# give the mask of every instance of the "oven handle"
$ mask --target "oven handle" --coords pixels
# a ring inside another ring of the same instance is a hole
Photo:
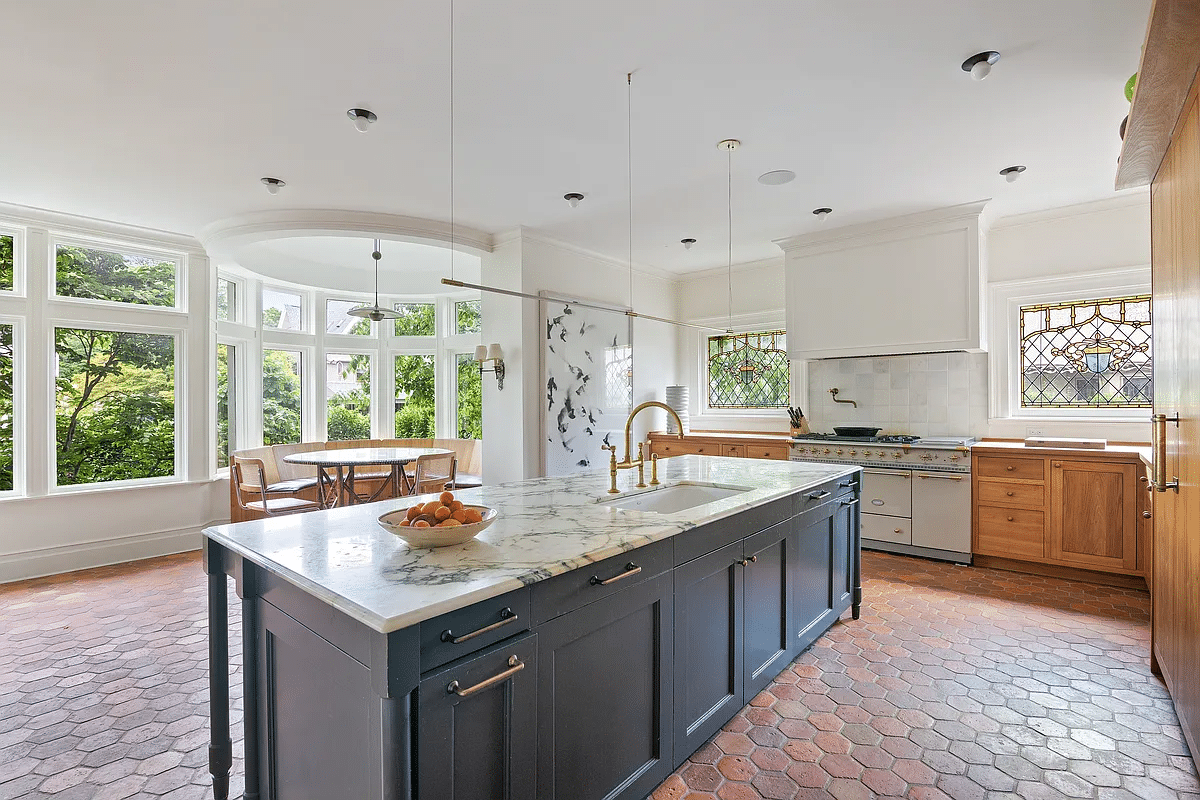
[[[961,476],[939,475],[935,474],[920,474],[917,476],[921,479],[934,479],[947,480],[961,482],[965,478]]]
[[[906,469],[888,470],[879,470],[863,469],[864,474],[891,476],[898,476],[904,479],[908,479],[911,475],[910,471]]]

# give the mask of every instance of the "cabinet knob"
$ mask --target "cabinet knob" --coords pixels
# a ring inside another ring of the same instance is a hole
[[[1056,468],[1060,468],[1062,467],[1062,463],[1060,462],[1053,462],[1053,466]]]
[[[1011,516],[1007,516],[1007,521],[1012,521],[1015,519]]]
[[[756,555],[751,555],[748,560],[752,563],[754,563],[758,560]]]
[[[898,534],[902,533],[902,529],[898,528],[896,528],[895,530],[894,528],[894,533]]]
[[[1014,496],[1014,492],[1013,491],[1010,491],[1006,492],[1006,494],[1007,496],[1012,497]]]
[[[1145,519],[1149,519],[1153,516],[1151,512],[1147,510],[1142,512],[1142,517]]]
[[[1143,483],[1147,483],[1149,482],[1149,478],[1144,475],[1139,477],[1139,482]]]
[[[1006,471],[1014,471],[1014,466],[1010,465],[1008,466],[1006,466]]]
[[[749,562],[749,561],[745,559],[735,562],[739,564],[742,566],[748,566]]]

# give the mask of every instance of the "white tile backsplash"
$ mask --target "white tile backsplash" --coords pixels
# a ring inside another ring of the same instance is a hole
[[[987,354],[940,353],[933,354],[812,361],[808,366],[810,408],[805,410],[814,431],[830,432],[834,425],[881,426],[884,433],[903,433],[923,436],[938,435],[985,435],[987,431]],[[839,399],[857,401],[858,407],[833,402],[828,389],[839,388]]]

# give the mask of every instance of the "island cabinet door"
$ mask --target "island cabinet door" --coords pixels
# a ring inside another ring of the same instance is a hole
[[[835,575],[834,561],[835,553],[835,531],[840,503],[832,502],[810,510],[798,516],[793,524],[798,532],[797,557],[794,563],[795,622],[792,629],[797,632],[796,651],[800,651],[812,644],[828,626],[834,613]]]
[[[480,655],[463,659],[421,679],[417,709],[417,764],[415,794],[416,800],[536,800],[536,673],[537,667],[536,634],[526,634],[494,646]]]
[[[716,733],[743,705],[744,647],[743,630],[744,582],[746,570],[743,566],[743,544],[740,540],[675,568],[674,738],[676,766]]]
[[[744,701],[748,702],[771,682],[774,677],[785,668],[797,651],[797,637],[793,634],[795,601],[793,587],[799,537],[792,522],[778,524],[745,539],[743,543],[744,583]]]
[[[538,800],[644,799],[672,770],[672,733],[671,729],[673,628],[672,573],[666,572],[538,626]]]
[[[832,595],[832,613],[837,617],[853,604],[855,594],[860,583],[860,500],[851,496],[843,496],[838,499],[833,519],[832,530],[833,561],[831,569]]]

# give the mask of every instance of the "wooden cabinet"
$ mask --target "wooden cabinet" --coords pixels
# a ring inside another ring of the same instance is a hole
[[[541,800],[592,800],[645,797],[673,770],[672,727],[673,596],[672,575],[669,571],[538,626],[538,722],[537,797]]]
[[[1146,568],[1142,526],[1139,521],[1138,476],[1142,471],[1139,454],[1133,449],[1094,451],[1057,449],[1046,453],[1015,446],[982,443],[973,448],[973,551],[983,565],[992,558],[1088,570],[1092,572],[1131,576],[1144,575]]]
[[[757,437],[745,434],[723,434],[715,432],[687,434],[684,439],[661,432],[651,432],[649,436],[651,453],[663,458],[678,455],[688,454],[787,460],[790,455],[790,440],[782,435]]]
[[[537,661],[536,634],[526,634],[422,678],[419,688],[418,765],[415,784],[415,800],[536,800],[536,763],[537,733],[535,697]]]

